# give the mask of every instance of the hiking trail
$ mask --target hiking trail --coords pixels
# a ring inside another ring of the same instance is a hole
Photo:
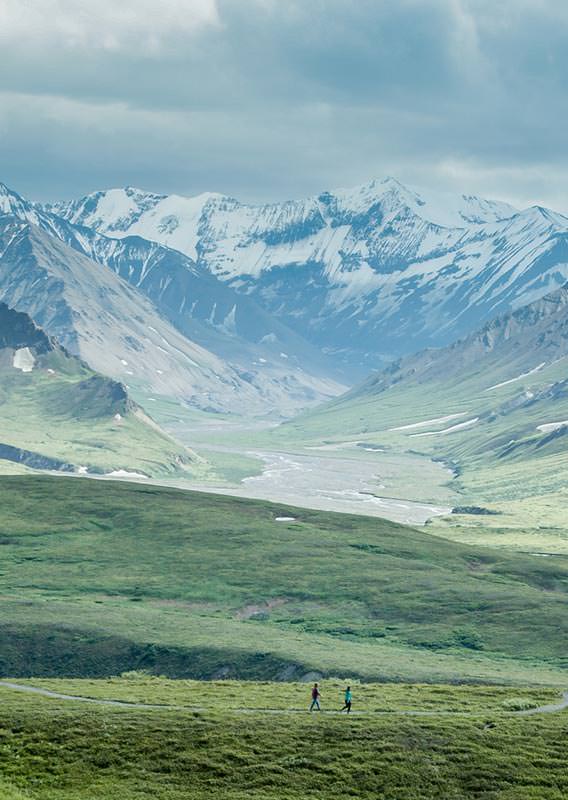
[[[20,692],[39,695],[48,698],[107,706],[147,710],[163,710],[182,711],[192,713],[216,712],[242,714],[286,715],[311,713],[306,708],[296,709],[242,708],[212,709],[199,706],[187,706],[172,704],[156,704],[87,697],[62,693],[47,689],[4,680],[0,680],[0,687]],[[525,716],[537,714],[556,713],[568,708],[568,692],[563,692],[561,702],[523,710],[511,711],[501,710],[473,711],[423,710],[364,711],[352,711],[349,716],[422,716],[426,717],[437,716],[481,716],[488,714],[499,716]],[[341,715],[340,710],[323,710],[312,714],[335,715]]]

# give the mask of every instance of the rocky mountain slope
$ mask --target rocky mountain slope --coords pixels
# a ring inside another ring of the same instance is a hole
[[[445,348],[425,351],[400,359],[342,397],[283,426],[281,435],[294,438],[345,441],[362,436],[373,446],[409,450],[444,460],[461,473],[458,483],[470,504],[480,501],[544,497],[549,510],[561,501],[568,464],[568,285],[516,311],[496,318],[477,332]]]
[[[61,220],[34,210],[16,195],[4,193],[4,210],[17,211],[19,217],[6,213],[0,217],[0,297],[14,307],[27,312],[52,335],[97,370],[125,382],[148,395],[157,394],[178,397],[182,402],[200,409],[263,415],[277,410],[288,415],[309,404],[338,393],[342,384],[304,370],[303,353],[310,347],[273,324],[257,346],[234,333],[236,313],[234,303],[229,309],[231,291],[206,273],[204,281],[198,275],[195,283],[182,255],[142,240],[113,241],[88,230],[76,229]],[[220,286],[219,312],[225,314],[222,324],[215,320],[209,325],[192,312],[199,303],[218,309],[215,292]],[[254,326],[259,316],[247,309],[245,298],[242,314],[244,325]],[[195,342],[200,338],[215,346],[221,356]],[[176,286],[168,294],[171,272],[177,276]],[[137,287],[130,285],[111,269],[131,278]],[[279,349],[276,360],[273,349],[281,347],[291,344],[289,353]],[[184,316],[182,305],[185,301],[193,305]],[[161,309],[143,295],[159,299]],[[186,294],[180,292],[179,281],[183,281]],[[147,281],[142,292],[139,287],[143,279]],[[161,269],[149,269],[157,263]]]
[[[347,190],[328,192],[305,200],[260,206],[244,205],[231,198],[209,193],[193,198],[157,195],[130,188],[98,192],[79,200],[50,207],[70,222],[89,226],[115,239],[135,235],[178,249],[240,293],[254,299],[270,313],[341,362],[349,364],[352,378],[392,357],[431,346],[443,346],[472,331],[491,318],[532,301],[563,284],[568,277],[568,218],[538,206],[520,211],[507,204],[469,196],[458,197],[412,191],[390,178]]]
[[[64,243],[92,261],[109,268],[135,289],[134,295],[145,295],[151,302],[156,312],[193,343],[215,355],[213,370],[226,382],[227,375],[237,398],[227,396],[227,386],[215,385],[215,379],[210,372],[197,382],[195,392],[186,387],[184,396],[191,395],[191,404],[209,410],[238,410],[240,394],[249,412],[263,414],[276,411],[288,415],[309,405],[338,394],[346,387],[341,382],[341,370],[304,339],[261,308],[252,299],[239,294],[182,253],[136,236],[112,239],[84,226],[76,225],[35,206],[8,188],[0,186],[0,212],[30,224]],[[151,390],[160,393],[173,393],[170,387],[161,385]],[[211,393],[203,390],[211,385]],[[175,391],[180,396],[179,385]]]
[[[398,384],[402,385],[460,381],[481,367],[486,375],[502,378],[502,386],[533,379],[546,368],[561,364],[564,368],[568,367],[568,345],[568,283],[559,289],[509,314],[498,317],[485,325],[478,331],[446,348],[427,350],[401,359],[379,374],[371,376],[362,386],[353,390],[343,398],[367,395],[377,395]]]
[[[119,473],[133,471],[142,476],[189,474],[201,461],[194,454],[174,442],[156,426],[129,396],[123,384],[93,372],[84,362],[70,353],[35,324],[28,314],[13,310],[4,303],[0,303],[0,462],[16,462],[25,467],[80,473]]]

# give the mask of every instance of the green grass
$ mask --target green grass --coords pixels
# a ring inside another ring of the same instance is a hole
[[[207,463],[209,471],[203,478],[202,483],[225,483],[231,485],[239,484],[245,478],[262,474],[264,463],[259,459],[238,453],[210,450],[203,448],[199,448],[199,454]]]
[[[79,697],[127,702],[204,708],[209,711],[250,710],[270,710],[303,711],[310,702],[311,682],[241,682],[233,680],[209,681],[170,679],[160,676],[152,676],[141,671],[132,671],[106,679],[20,679],[19,683]],[[348,682],[353,692],[353,711],[371,714],[422,711],[441,713],[507,713],[512,710],[533,708],[560,702],[561,696],[558,689],[543,687],[518,687],[498,686],[362,683],[347,676],[343,681],[328,679],[319,682],[322,709],[334,712],[343,705],[343,692]]]
[[[123,411],[120,420],[115,419],[116,409],[97,394],[80,390],[94,374],[76,359],[65,359],[59,353],[46,356],[42,369],[38,368],[29,373],[20,373],[12,369],[2,371],[0,390],[0,442],[78,466],[88,466],[92,471],[107,472],[120,469],[157,476],[187,475],[200,477],[209,471],[205,463],[132,410]],[[3,471],[17,472],[17,467],[7,462],[3,464]]]
[[[6,781],[0,779],[0,796],[5,800],[30,800],[30,795],[21,791]]]
[[[563,559],[538,559],[457,544],[379,519],[287,508],[272,503],[153,487],[79,479],[18,476],[0,479],[0,544],[3,558],[0,573],[0,672],[25,675],[105,676],[136,668],[182,677],[290,678],[314,671],[326,675],[419,682],[477,682],[564,685],[566,672],[568,562]],[[274,519],[282,513],[296,517],[295,522],[279,523]]]
[[[527,390],[536,394],[552,384],[565,378],[565,363],[557,362],[521,380],[487,392],[489,387],[515,374],[515,366],[496,362],[489,370],[483,365],[458,379],[415,384],[410,379],[379,393],[359,391],[343,396],[280,427],[271,434],[274,441],[289,447],[300,441],[313,444],[365,439],[395,454],[409,452],[423,458],[435,458],[459,467],[459,474],[451,484],[456,504],[482,506],[499,512],[499,517],[477,520],[462,516],[448,518],[441,530],[442,535],[455,538],[459,541],[532,551],[568,552],[564,541],[568,535],[568,525],[563,510],[568,458],[565,439],[547,442],[536,426],[568,418],[568,396],[541,400],[527,407],[516,408],[515,404]],[[454,414],[463,416],[446,422],[431,423],[421,428],[395,430],[393,429]],[[443,429],[477,417],[480,421],[466,429],[442,434]],[[560,535],[540,541],[539,530],[557,528]],[[516,442],[515,450],[505,452],[510,442]],[[431,436],[416,435],[426,432],[439,432]]]
[[[214,797],[226,800],[343,800],[347,797],[398,800],[564,800],[568,793],[568,744],[566,714],[518,718],[479,706],[479,712],[465,718],[448,714],[433,718],[330,716],[304,713],[289,715],[238,714],[218,710],[200,713],[101,707],[21,695],[1,689],[0,698],[0,787],[6,800],[196,800]],[[245,703],[251,687],[234,687]]]
[[[235,485],[245,478],[262,473],[263,462],[244,453],[257,442],[265,440],[264,432],[253,430],[257,421],[226,414],[206,412],[190,407],[181,400],[152,393],[151,397],[143,388],[131,384],[129,392],[175,440],[190,447],[193,452],[197,451],[207,468],[190,472],[184,477],[203,483]],[[220,449],[215,449],[214,445],[218,440],[222,445]],[[235,451],[231,451],[231,447],[236,445]],[[237,448],[243,451],[238,453]]]

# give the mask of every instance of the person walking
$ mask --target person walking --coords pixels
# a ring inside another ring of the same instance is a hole
[[[352,695],[350,686],[347,686],[344,695],[344,705],[341,711],[346,710],[349,714],[351,710],[352,700]]]
[[[321,697],[317,683],[315,683],[312,689],[311,695],[312,699],[310,707],[310,712],[314,710],[314,708],[321,712],[321,710],[319,702],[319,698]]]

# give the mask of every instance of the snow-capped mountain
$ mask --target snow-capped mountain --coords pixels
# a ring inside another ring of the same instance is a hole
[[[222,403],[222,391],[215,395],[215,387],[227,386],[246,402],[252,402],[252,390],[217,357],[189,341],[164,320],[146,298],[109,270],[103,268],[34,225],[9,217],[0,217],[0,299],[16,310],[25,312],[51,336],[55,337],[66,349],[84,359],[91,367],[108,376],[141,386],[150,391],[181,396],[205,395],[212,406]]]
[[[120,238],[134,234],[181,251],[243,295],[253,298],[266,310],[314,344],[352,365],[378,366],[383,359],[432,345],[442,346],[471,331],[497,314],[518,307],[556,288],[568,278],[568,218],[537,207],[519,211],[510,205],[476,197],[416,192],[389,178],[352,189],[329,192],[304,200],[258,206],[246,205],[223,195],[207,194],[192,198],[156,195],[130,188],[98,192],[74,202],[57,204],[50,208],[70,222],[91,227],[108,236]]]
[[[331,376],[334,370],[331,364],[325,365],[316,349],[261,308],[250,298],[240,295],[182,253],[136,236],[112,239],[84,226],[75,225],[30,203],[6,187],[0,185],[0,213],[5,213],[3,220],[20,221],[28,232],[45,233],[54,240],[53,247],[63,244],[74,250],[73,262],[80,256],[86,291],[96,261],[100,266],[98,279],[110,279],[107,273],[111,270],[132,287],[129,293],[142,301],[144,294],[153,304],[152,314],[176,327],[175,335],[164,337],[171,341],[181,338],[202,351],[202,358],[192,361],[207,367],[203,381],[194,375],[190,383],[177,380],[172,384],[170,373],[160,364],[152,374],[153,380],[145,373],[143,383],[151,392],[181,395],[200,408],[220,410],[238,410],[241,398],[247,411],[257,413],[278,412],[288,414],[338,393],[345,387]],[[137,360],[107,346],[105,360],[115,355],[115,376],[127,381],[139,376],[135,368]],[[64,338],[75,335],[69,316],[58,334]],[[11,273],[4,268],[7,292],[12,281]],[[83,332],[84,348],[89,337],[87,326]],[[34,288],[29,286],[28,302],[32,302]],[[129,318],[126,312],[121,322],[129,326]],[[237,399],[227,396],[228,389],[238,395]],[[161,341],[159,352],[165,348]],[[152,322],[149,329],[157,329]]]

